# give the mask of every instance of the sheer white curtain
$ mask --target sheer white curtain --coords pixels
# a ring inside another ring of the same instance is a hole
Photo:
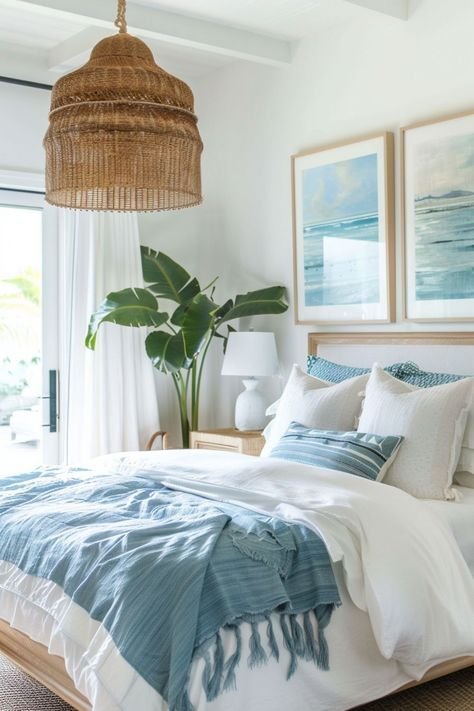
[[[158,410],[153,369],[144,349],[145,330],[104,324],[99,331],[95,352],[85,348],[84,341],[90,316],[108,293],[132,286],[143,286],[139,244],[137,215],[118,213],[94,213],[57,210],[57,219],[61,257],[60,301],[62,314],[60,327],[61,361],[61,402],[60,425],[63,460],[68,463],[79,463],[91,457],[116,451],[142,449],[150,434],[159,428]]]

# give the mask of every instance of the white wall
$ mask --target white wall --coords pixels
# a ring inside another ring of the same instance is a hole
[[[286,285],[292,301],[292,236],[290,182],[290,155],[305,149],[378,131],[395,131],[397,155],[399,126],[474,107],[474,44],[471,37],[474,24],[474,3],[470,0],[424,0],[411,3],[412,16],[406,23],[372,13],[301,44],[290,67],[278,70],[238,62],[216,72],[198,87],[200,128],[204,142],[204,184],[207,197],[202,210],[207,216],[205,227],[207,240],[211,231],[214,242],[214,259],[219,255],[221,275],[229,293],[276,283]],[[255,319],[255,326],[275,330],[285,372],[294,362],[305,363],[307,331],[317,329],[294,325],[292,305],[285,316]],[[215,370],[213,382],[221,390],[220,409],[216,416],[221,425],[231,422],[234,387],[228,393],[229,385]],[[405,329],[470,329],[474,324],[424,325],[399,323],[391,328]],[[400,241],[397,179],[397,232],[398,250]],[[397,289],[400,298],[400,276],[398,272]],[[200,225],[198,240],[204,235]],[[402,317],[398,303],[398,321]]]
[[[0,82],[0,170],[12,170],[24,172],[42,173],[44,169],[44,151],[42,145],[42,140],[47,128],[50,102],[50,92],[46,90],[9,84]]]
[[[219,182],[219,171],[214,152],[220,150],[217,143],[208,148],[204,134],[207,121],[212,126],[213,118],[207,109],[206,102],[214,99],[207,94],[215,75],[211,73],[205,81],[193,83],[192,87],[195,97],[195,110],[200,120],[199,127],[205,142],[202,164],[204,203],[200,206],[180,211],[157,213],[145,213],[139,216],[140,240],[142,244],[164,252],[184,266],[204,286],[218,275],[214,298],[221,304],[240,290],[239,279],[236,287],[232,282],[231,277],[234,267],[235,256],[228,251],[225,231],[226,215],[220,191],[214,188],[214,181]],[[222,360],[222,342],[213,343],[209,351],[201,389],[200,427],[218,427],[232,424],[232,407],[239,390],[239,383],[233,378],[221,378],[219,374]],[[179,441],[179,423],[175,392],[170,377],[157,373],[156,378],[159,397],[161,429],[171,432],[174,442]]]

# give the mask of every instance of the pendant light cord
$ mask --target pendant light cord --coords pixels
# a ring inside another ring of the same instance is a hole
[[[118,0],[117,5],[117,16],[115,22],[114,21],[115,26],[119,28],[119,33],[127,33],[126,12],[126,0]]]

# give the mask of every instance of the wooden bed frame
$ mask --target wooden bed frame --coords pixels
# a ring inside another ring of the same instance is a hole
[[[63,659],[56,655],[49,654],[45,646],[32,640],[25,635],[9,626],[6,622],[0,621],[0,651],[16,665],[68,703],[78,711],[91,711],[91,706],[87,699],[76,689],[65,668]],[[393,693],[424,683],[474,665],[474,657],[462,657],[431,667],[420,681],[409,682]]]
[[[474,329],[473,331],[459,332],[450,331],[424,332],[411,331],[405,332],[398,331],[374,332],[355,332],[351,333],[329,332],[314,332],[308,334],[308,355],[317,355],[320,345],[386,345],[407,346],[411,345],[436,346],[474,346]]]
[[[49,653],[46,646],[34,641],[5,622],[0,620],[0,652],[31,676],[79,711],[91,711],[91,704],[76,688],[67,672],[62,658]],[[404,344],[429,345],[461,345],[474,346],[474,332],[399,332],[391,331],[383,333],[309,333],[308,338],[308,353],[315,355],[318,353],[318,346],[323,344],[338,345]],[[465,656],[436,665],[428,670],[421,680],[410,682],[392,693],[416,686],[474,665],[474,656]]]
[[[34,641],[19,631],[14,629],[7,623],[0,620],[0,652],[12,662],[79,711],[91,711],[91,706],[87,699],[75,688],[71,678],[67,673],[63,659],[56,655],[50,654],[46,646]]]

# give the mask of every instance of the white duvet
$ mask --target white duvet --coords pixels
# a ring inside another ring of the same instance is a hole
[[[274,459],[195,450],[116,455],[98,459],[94,466],[127,473],[143,471],[170,486],[229,501],[288,520],[302,522],[320,533],[327,545],[340,587],[343,605],[335,611],[327,632],[330,655],[330,672],[323,672],[308,662],[299,662],[298,672],[288,683],[285,678],[286,658],[249,671],[243,659],[237,675],[237,688],[208,705],[202,693],[199,664],[195,665],[191,680],[191,699],[197,708],[216,711],[259,710],[337,711],[346,709],[392,691],[439,662],[474,653],[474,580],[448,527],[424,505],[398,489],[337,472]],[[82,613],[62,593],[43,582],[3,567],[0,571],[0,616],[65,658],[67,668],[79,689],[91,700],[94,711],[164,711],[167,704],[122,660],[103,628],[84,621]]]

